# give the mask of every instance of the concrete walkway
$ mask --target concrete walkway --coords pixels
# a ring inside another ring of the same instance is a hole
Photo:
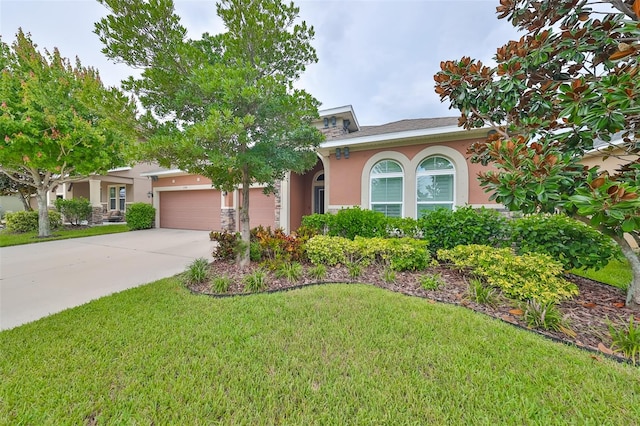
[[[200,257],[210,259],[214,243],[209,240],[208,232],[165,229],[154,229],[107,235],[0,248],[0,330],[9,329],[63,310],[80,305],[100,297],[144,284],[182,272],[193,259]]]

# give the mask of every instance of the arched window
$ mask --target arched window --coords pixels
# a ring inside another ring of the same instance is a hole
[[[440,208],[453,209],[455,196],[454,192],[455,188],[455,169],[451,161],[441,156],[433,156],[427,158],[420,163],[416,171],[417,207],[417,217],[421,218],[426,211],[433,210]]]
[[[404,174],[401,166],[397,162],[390,160],[384,160],[375,164],[372,168],[370,174],[370,209],[381,212],[390,217],[402,217],[403,213],[403,190],[404,186],[403,179]]]

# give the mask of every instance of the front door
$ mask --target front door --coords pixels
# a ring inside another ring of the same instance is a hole
[[[314,186],[314,209],[313,213],[324,214],[325,212],[325,206],[324,202],[325,190],[324,186]]]

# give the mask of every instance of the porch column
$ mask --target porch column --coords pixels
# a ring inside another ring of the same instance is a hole
[[[101,187],[101,180],[89,178],[89,200],[91,204],[92,208],[92,215],[90,223],[93,224],[103,224],[103,209],[102,205],[100,201]]]

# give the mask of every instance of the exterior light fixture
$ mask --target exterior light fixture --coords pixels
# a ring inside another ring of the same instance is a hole
[[[341,150],[340,148],[336,148],[335,155],[335,156],[338,161],[341,157]]]
[[[350,152],[350,151],[348,147],[344,147],[343,150],[344,158],[347,159],[349,158]]]
[[[153,198],[153,193],[152,191],[148,191],[147,195],[149,199],[150,198]]]

